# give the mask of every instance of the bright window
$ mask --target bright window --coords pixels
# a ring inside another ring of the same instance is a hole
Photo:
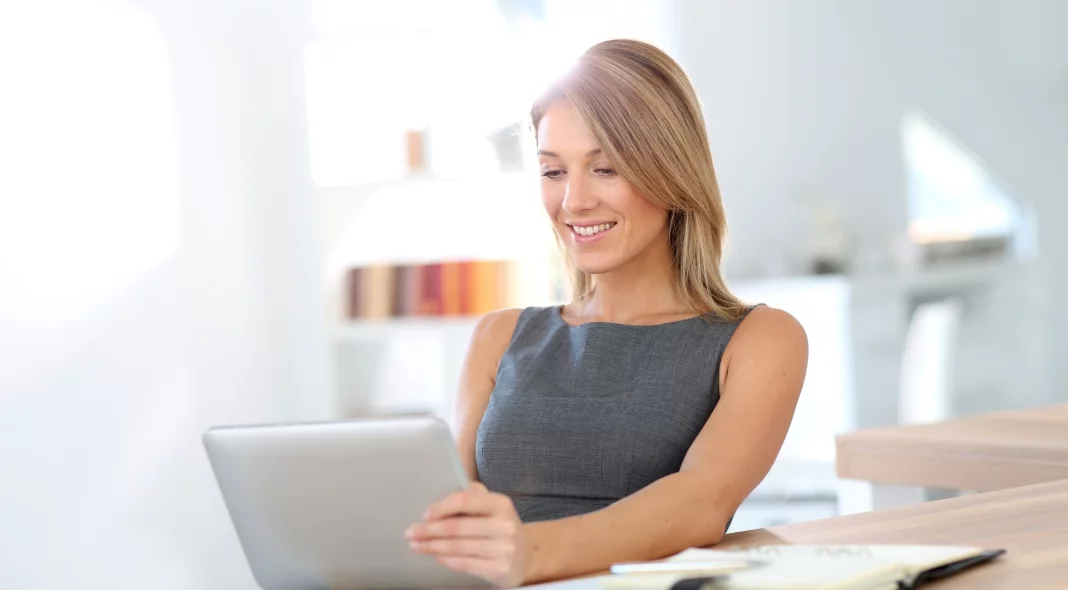
[[[176,252],[182,235],[169,57],[163,36],[154,21],[136,11],[93,3],[65,7],[62,19],[55,16],[54,9],[25,2],[13,19],[0,14],[0,72],[4,72],[0,117],[0,279],[0,303],[13,321],[57,323],[111,299],[163,264]]]
[[[913,112],[905,116],[902,123],[902,134],[907,187],[910,237],[917,243],[955,242],[987,238],[1017,238],[1022,230],[1022,208],[990,174],[983,162],[967,151],[947,133],[921,113]]]

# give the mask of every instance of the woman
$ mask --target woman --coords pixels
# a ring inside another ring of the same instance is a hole
[[[457,444],[474,485],[435,504],[407,534],[414,549],[434,556],[450,568],[482,576],[503,587],[602,571],[615,562],[659,558],[692,546],[708,546],[720,541],[737,507],[767,474],[785,438],[804,379],[807,362],[807,337],[798,322],[786,312],[764,306],[748,307],[728,291],[719,271],[726,226],[703,119],[695,92],[679,65],[661,51],[641,42],[614,39],[589,48],[575,67],[533,106],[532,115],[541,167],[543,203],[571,265],[575,299],[562,307],[496,311],[480,320],[470,343],[459,391]]]

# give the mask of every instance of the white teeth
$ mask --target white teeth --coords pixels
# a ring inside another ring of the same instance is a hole
[[[583,236],[591,236],[611,228],[616,224],[614,223],[607,223],[594,226],[572,226],[573,231]]]

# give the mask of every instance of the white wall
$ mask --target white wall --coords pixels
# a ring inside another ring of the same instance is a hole
[[[1055,23],[1068,22],[1068,5],[1054,0],[1024,0],[857,2],[842,0],[731,2],[727,0],[675,0],[674,9],[680,21],[679,58],[693,78],[706,107],[710,133],[732,229],[732,243],[726,268],[729,274],[744,276],[797,267],[804,244],[806,212],[799,198],[811,195],[836,201],[861,253],[869,262],[863,272],[893,272],[893,260],[874,260],[871,254],[890,251],[904,236],[906,217],[898,125],[906,109],[919,106],[981,157],[1022,201],[1033,206],[1038,214],[1041,257],[1036,271],[1004,276],[1000,288],[981,298],[969,311],[971,349],[960,362],[974,362],[978,373],[961,374],[976,395],[989,396],[988,404],[1026,405],[1064,398],[1068,377],[1058,370],[1056,360],[1068,353],[1068,309],[1052,304],[1068,297],[1068,280],[1060,271],[1068,256],[1068,235],[1057,226],[1068,212],[1068,183],[1061,169],[1068,156],[1068,48]],[[979,359],[995,359],[999,375],[1010,375],[1012,394],[975,386],[986,372]],[[968,402],[965,406],[974,411],[984,404]],[[996,354],[1014,344],[1008,357]]]
[[[872,55],[858,39],[862,33],[837,19],[851,17],[812,10],[810,4],[787,2],[695,2],[680,0],[677,10],[682,23],[679,58],[692,77],[704,102],[713,150],[731,225],[731,245],[726,267],[730,274],[755,275],[800,269],[799,246],[804,243],[807,221],[804,198],[828,199],[838,204],[847,223],[863,247],[885,249],[904,229],[903,174],[891,164],[899,158],[895,115],[899,106],[871,70]]]
[[[332,414],[313,222],[309,201],[299,87],[300,2],[202,1],[176,3],[161,0],[130,13],[128,4],[97,2],[34,2],[0,8],[0,63],[5,81],[0,113],[0,243],[0,525],[0,588],[254,588],[199,442],[202,429],[218,423],[327,417]],[[163,98],[136,82],[163,74]],[[150,58],[159,49],[169,73]],[[173,126],[165,123],[169,108],[174,108]]]

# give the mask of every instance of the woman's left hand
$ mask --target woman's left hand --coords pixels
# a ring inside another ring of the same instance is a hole
[[[529,548],[522,523],[510,498],[504,495],[490,492],[483,484],[474,482],[467,490],[455,493],[434,504],[426,511],[423,521],[410,527],[405,533],[415,551],[433,556],[441,563],[452,569],[482,577],[502,588],[521,586],[525,580]]]

